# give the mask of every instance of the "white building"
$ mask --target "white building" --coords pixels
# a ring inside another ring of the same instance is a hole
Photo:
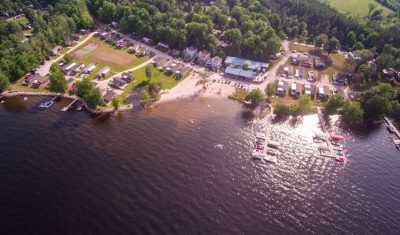
[[[185,60],[191,60],[196,58],[197,57],[198,49],[192,46],[185,48],[184,52],[183,52]]]

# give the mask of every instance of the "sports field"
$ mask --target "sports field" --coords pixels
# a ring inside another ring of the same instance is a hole
[[[138,58],[134,55],[130,54],[125,51],[120,49],[116,49],[105,43],[95,38],[93,38],[72,52],[70,53],[74,58],[74,62],[81,62],[87,65],[94,62],[97,66],[96,70],[106,66],[110,67],[113,72],[120,72],[134,67],[148,60],[150,58],[147,56]]]
[[[333,7],[337,9],[339,11],[343,13],[349,13],[350,15],[364,17],[362,16],[367,16],[369,11],[369,4],[374,4],[376,5],[378,9],[382,9],[383,10],[383,14],[386,15],[390,14],[392,11],[386,7],[383,6],[374,0],[328,0],[329,4]]]

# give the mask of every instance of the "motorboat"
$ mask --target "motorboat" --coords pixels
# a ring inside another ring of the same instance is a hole
[[[336,160],[340,162],[345,162],[346,161],[346,157],[344,153],[339,151],[339,152],[336,153]]]
[[[278,150],[274,149],[268,148],[266,152],[267,152],[267,154],[275,156],[280,154],[280,152]]]
[[[256,160],[260,160],[263,159],[264,155],[262,152],[254,151],[252,155],[252,158]]]
[[[333,141],[340,141],[344,140],[344,137],[342,135],[338,135],[338,134],[333,133],[330,135],[330,139]]]
[[[275,141],[269,141],[267,145],[267,146],[275,149],[279,149],[280,147],[280,143]]]
[[[265,155],[265,153],[262,159],[267,162],[271,163],[275,163],[273,164],[277,163],[277,158],[275,156],[269,155]]]

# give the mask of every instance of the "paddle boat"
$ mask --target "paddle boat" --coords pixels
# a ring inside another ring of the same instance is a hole
[[[340,162],[345,162],[346,161],[346,157],[344,153],[342,152],[337,152],[336,155],[336,160]]]

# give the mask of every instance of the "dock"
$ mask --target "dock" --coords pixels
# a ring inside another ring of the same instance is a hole
[[[320,155],[324,157],[328,157],[335,158],[335,148],[331,142],[326,138],[325,139],[325,143],[326,141],[327,145],[325,148],[319,147]],[[323,132],[324,133],[328,132],[328,129],[324,119],[323,114],[321,111],[321,109],[318,109],[318,113],[319,121],[321,125],[321,128]]]
[[[72,106],[74,104],[76,104],[74,103],[78,101],[78,99],[74,99],[69,105],[61,109],[61,111],[65,112],[69,110]]]
[[[389,128],[392,132],[393,133],[397,136],[397,139],[394,139],[392,138],[393,143],[397,146],[400,146],[400,133],[399,131],[390,120],[386,117],[384,117],[384,119],[386,122]]]

